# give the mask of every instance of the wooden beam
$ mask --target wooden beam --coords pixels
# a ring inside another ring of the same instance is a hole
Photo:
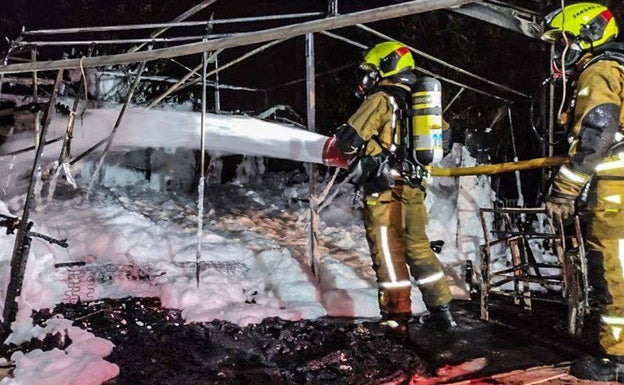
[[[229,48],[288,38],[312,33],[382,20],[396,18],[408,15],[460,6],[469,3],[476,2],[476,0],[415,0],[407,2],[328,18],[320,20],[315,20],[292,25],[252,32],[230,37],[154,50],[87,58],[82,59],[82,67],[92,67],[130,63],[197,54],[206,51]],[[0,74],[51,70],[81,67],[80,58],[33,63],[13,64],[0,66]]]

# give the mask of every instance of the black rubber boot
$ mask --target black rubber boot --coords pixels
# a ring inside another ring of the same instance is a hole
[[[583,379],[597,381],[616,381],[624,384],[624,356],[606,356],[602,357],[586,356],[574,361],[571,365],[570,370],[570,374],[580,379]]]
[[[397,316],[390,315],[383,317],[379,324],[383,329],[386,336],[393,339],[409,339],[409,328],[408,319],[410,318],[402,315]]]
[[[450,308],[450,304],[445,304],[429,309],[429,314],[423,315],[420,319],[420,323],[428,327],[432,327],[440,330],[449,331],[457,328],[457,324],[452,315]]]

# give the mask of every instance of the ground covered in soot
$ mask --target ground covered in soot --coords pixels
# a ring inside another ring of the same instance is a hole
[[[115,300],[103,300],[92,303],[59,305],[52,311],[43,311],[34,315],[35,322],[40,323],[57,313],[74,320],[74,325],[87,329],[96,335],[110,340],[117,346],[107,360],[120,366],[120,376],[106,383],[119,385],[270,384],[407,384],[436,377],[436,382],[481,377],[485,375],[535,366],[553,364],[574,359],[589,346],[570,339],[556,329],[561,326],[561,314],[556,312],[525,315],[514,309],[491,304],[491,314],[496,314],[511,322],[484,322],[478,318],[478,304],[473,301],[457,301],[453,312],[460,325],[456,332],[444,333],[423,327],[415,319],[410,326],[410,341],[396,341],[386,338],[373,319],[322,318],[315,320],[287,321],[276,318],[265,319],[262,323],[242,327],[228,322],[216,320],[208,323],[185,324],[177,310],[163,309],[156,298],[127,298]],[[34,340],[19,349],[25,351],[60,344],[59,339],[47,337],[44,341]]]

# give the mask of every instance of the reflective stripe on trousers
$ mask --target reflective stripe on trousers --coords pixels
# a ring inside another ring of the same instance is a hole
[[[596,183],[594,187],[595,201],[589,208],[586,241],[586,249],[591,252],[596,251],[602,253],[603,259],[604,279],[611,302],[600,309],[601,317],[600,344],[606,354],[624,356],[624,336],[622,332],[624,328],[624,203],[621,198],[624,193],[624,168],[619,167],[620,156],[611,156],[601,163],[596,174]]]

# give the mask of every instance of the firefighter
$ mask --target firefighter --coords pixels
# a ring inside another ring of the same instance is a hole
[[[363,74],[356,93],[365,99],[357,110],[336,132],[332,144],[338,152],[351,158],[351,170],[360,176],[367,175],[363,185],[365,206],[364,211],[364,221],[367,239],[378,284],[378,302],[383,326],[389,337],[408,338],[408,321],[411,315],[411,291],[410,272],[419,287],[430,315],[422,318],[423,323],[445,329],[455,328],[456,324],[450,312],[451,293],[445,278],[442,265],[431,249],[425,226],[427,222],[427,212],[424,204],[425,192],[421,179],[407,180],[402,170],[398,148],[401,143],[401,108],[409,97],[412,85],[418,81],[412,71],[415,67],[414,60],[408,48],[402,44],[394,41],[387,41],[376,45],[367,51],[360,66]],[[393,162],[388,162],[389,157],[395,158]]]
[[[619,30],[611,12],[603,5],[592,3],[576,3],[555,11],[546,17],[547,29],[542,37],[555,44],[555,52],[552,68],[556,74],[575,83],[573,119],[570,128],[569,162],[562,165],[555,176],[551,190],[546,199],[546,211],[564,219],[574,214],[578,209],[577,198],[583,195],[585,187],[591,199],[587,199],[587,224],[586,245],[588,265],[599,265],[599,280],[592,283],[595,287],[604,287],[607,300],[600,310],[601,328],[599,339],[602,350],[601,354],[581,358],[572,364],[570,373],[580,378],[603,381],[624,381],[624,234],[624,148],[622,144],[624,121],[624,45],[614,41]]]

